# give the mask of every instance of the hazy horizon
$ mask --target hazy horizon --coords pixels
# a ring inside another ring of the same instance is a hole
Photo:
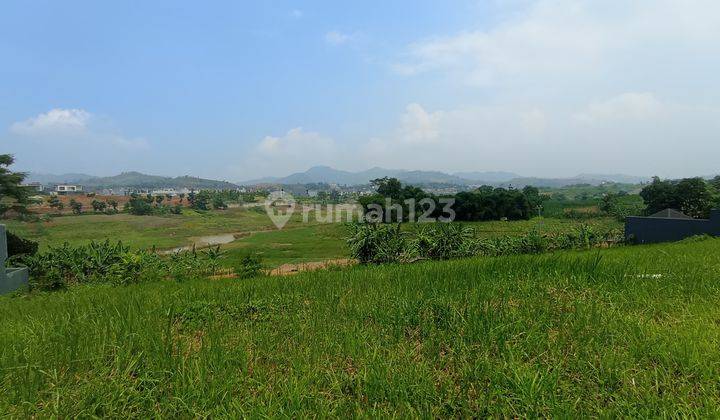
[[[15,154],[17,170],[51,174],[76,173],[105,176],[131,171],[167,176],[189,175],[237,182],[270,176],[281,177],[319,165],[355,172],[374,167],[447,172],[506,171],[530,177],[565,178],[586,173],[671,177],[701,176],[719,173],[716,158],[720,152],[720,3],[707,0],[641,0],[630,3],[619,0],[526,0],[365,2],[354,4],[320,1],[278,1],[246,4],[224,0],[212,5],[167,0],[137,4],[78,1],[7,2],[0,17],[0,95],[0,141],[3,153]]]

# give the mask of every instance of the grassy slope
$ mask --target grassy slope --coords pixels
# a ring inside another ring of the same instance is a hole
[[[720,353],[716,352],[720,336],[719,239],[700,242],[551,255],[491,258],[400,266],[371,267],[305,274],[289,278],[263,278],[246,281],[196,281],[183,284],[161,283],[119,288],[85,286],[66,292],[19,298],[0,298],[0,411],[15,415],[185,416],[258,414],[407,415],[588,415],[597,413],[642,416],[697,413],[701,416],[716,415],[720,401]]]
[[[50,245],[59,245],[66,241],[74,245],[94,240],[121,240],[131,246],[139,248],[148,248],[154,246],[161,248],[168,248],[191,244],[198,236],[228,233],[242,233],[276,229],[263,210],[258,211],[238,209],[200,213],[192,211],[186,211],[181,215],[151,216],[135,216],[127,214],[67,216],[54,218],[49,222],[39,222],[27,223],[10,220],[2,222],[8,224],[8,229],[30,239],[40,241],[42,247]],[[301,226],[302,216],[295,214],[287,225],[288,229]]]
[[[348,257],[348,251],[345,244],[346,229],[343,224],[319,224],[311,217],[312,224],[303,224],[301,215],[296,213],[283,230],[277,230],[262,210],[258,211],[237,209],[230,209],[225,211],[213,211],[201,214],[187,210],[183,215],[153,216],[133,216],[129,214],[68,216],[55,218],[50,222],[25,223],[16,221],[5,221],[9,229],[23,236],[40,242],[41,248],[64,243],[79,244],[94,240],[121,240],[134,248],[149,248],[153,246],[162,249],[192,244],[199,236],[228,233],[248,233],[235,242],[221,247],[228,251],[228,257],[224,262],[230,265],[242,255],[250,252],[262,255],[267,265],[274,267],[284,263],[310,262]],[[593,225],[602,230],[621,227],[614,219],[605,218],[585,221],[577,221],[566,219],[535,219],[527,221],[503,222],[479,222],[469,223],[481,237],[494,237],[506,235],[522,235],[535,228],[543,232],[562,232],[572,230],[582,223]],[[414,225],[406,225],[406,229],[414,229]]]

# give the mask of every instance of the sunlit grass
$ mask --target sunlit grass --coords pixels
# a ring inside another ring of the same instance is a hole
[[[720,353],[719,262],[720,240],[535,256],[518,256],[350,269],[301,274],[293,277],[149,284],[126,287],[79,286],[66,292],[0,299],[0,410],[11,416],[100,416],[175,417],[264,415],[281,416],[518,416],[716,416],[720,400]]]

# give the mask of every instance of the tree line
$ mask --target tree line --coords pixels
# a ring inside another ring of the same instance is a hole
[[[720,175],[708,181],[699,177],[676,180],[662,180],[658,177],[654,177],[651,183],[644,187],[640,193],[646,205],[645,215],[651,215],[667,208],[675,209],[695,218],[708,218],[711,209],[720,207]]]
[[[423,214],[428,217],[435,219],[448,216],[447,199],[455,200],[451,207],[455,220],[463,221],[512,220],[526,220],[538,215],[541,208],[542,200],[538,189],[529,185],[521,190],[489,187],[484,186],[472,191],[463,192],[448,196],[437,196],[426,192],[420,188],[409,185],[403,185],[398,179],[386,177],[372,180],[371,184],[376,188],[376,194],[359,198],[359,203],[366,215],[370,213],[372,209],[381,208],[383,213],[380,218],[383,221],[407,221],[410,215]],[[391,210],[403,217],[398,217],[394,214],[389,217]]]

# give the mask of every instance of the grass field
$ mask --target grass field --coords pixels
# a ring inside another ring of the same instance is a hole
[[[21,222],[13,220],[4,221],[9,229],[24,237],[40,242],[41,248],[66,242],[75,245],[95,240],[120,240],[135,248],[170,248],[192,244],[200,236],[229,233],[248,234],[253,232],[276,229],[262,208],[256,210],[252,209],[235,208],[222,211],[198,212],[187,210],[181,215],[147,216],[135,216],[127,214],[66,216],[53,218],[49,221],[31,222]],[[302,226],[302,216],[296,213],[285,227],[289,229]]]
[[[0,298],[0,411],[11,417],[46,416],[182,417],[213,416],[487,416],[684,416],[717,417],[720,404],[720,333],[719,240],[687,241],[683,243],[534,256],[502,257],[314,272],[291,277],[217,281],[165,282],[122,287],[80,286],[64,292]]]
[[[108,238],[114,241],[119,240],[134,248],[151,248],[166,249],[191,245],[204,236],[231,233],[239,238],[233,243],[221,246],[228,253],[224,263],[230,265],[242,255],[250,253],[261,255],[268,266],[273,267],[286,263],[312,262],[348,257],[348,251],[345,244],[347,229],[342,223],[319,224],[311,216],[309,225],[302,223],[302,216],[296,213],[283,230],[277,230],[263,210],[229,209],[202,213],[186,211],[181,215],[151,216],[135,216],[127,214],[67,216],[54,218],[50,221],[30,222],[7,221],[9,230],[40,243],[41,250],[54,245],[60,245],[65,242],[75,245]],[[574,229],[582,223],[605,229],[620,228],[621,224],[610,218],[604,218],[581,221],[566,219],[547,219],[537,218],[527,221],[497,222],[477,222],[469,223],[480,237],[494,237],[508,235],[523,235],[533,229],[549,233],[565,232]],[[415,225],[405,225],[406,230],[415,229]]]

